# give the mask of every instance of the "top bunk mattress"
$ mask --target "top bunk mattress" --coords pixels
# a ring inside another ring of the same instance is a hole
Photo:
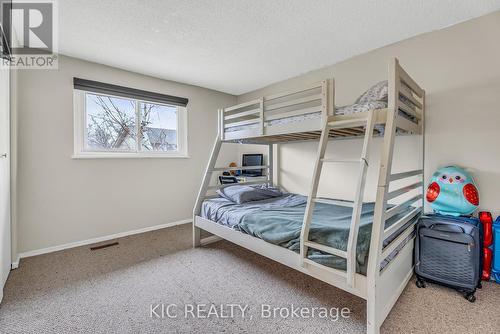
[[[256,237],[268,242],[296,252],[300,251],[300,236],[307,198],[301,195],[286,193],[282,196],[261,201],[248,202],[243,204],[237,204],[221,197],[205,200],[202,205],[201,216],[206,219]],[[352,208],[347,206],[321,203],[316,203],[308,240],[346,251],[352,213]],[[357,246],[357,272],[366,276],[367,263],[374,209],[374,203],[363,203]],[[346,259],[336,256],[309,249],[308,258],[326,266],[342,270],[346,270]],[[393,240],[413,222],[411,221],[383,241],[385,246]],[[386,222],[386,228],[392,225],[409,212],[411,207],[406,211],[396,215]],[[391,257],[382,263],[382,268],[390,261]],[[399,248],[391,256],[395,256]]]

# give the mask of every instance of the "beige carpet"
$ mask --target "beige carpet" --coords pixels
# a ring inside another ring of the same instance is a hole
[[[266,333],[363,333],[365,329],[365,302],[361,299],[224,241],[202,248],[190,249],[191,225],[186,225],[119,239],[119,246],[93,251],[85,247],[24,259],[19,269],[12,272],[6,286],[4,301],[0,307],[0,333]],[[498,333],[500,329],[500,285],[488,283],[477,293],[478,301],[472,305],[454,291],[432,285],[426,289],[417,289],[412,280],[382,327],[382,333]],[[277,307],[293,305],[303,307],[350,308],[350,318],[340,318],[337,322],[322,318],[267,319],[259,317],[262,303]],[[248,304],[253,318],[225,318],[185,319],[182,312],[185,305],[194,304]],[[150,318],[150,306],[160,304],[178,304],[178,319]]]

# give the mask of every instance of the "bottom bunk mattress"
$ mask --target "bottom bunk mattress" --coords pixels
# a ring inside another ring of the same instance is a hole
[[[202,204],[201,217],[261,239],[265,241],[288,249],[295,252],[300,252],[300,234],[304,216],[307,197],[295,194],[283,194],[283,196],[263,200],[237,204],[225,198],[220,197],[206,200]],[[308,240],[346,251],[352,212],[351,207],[341,205],[317,203],[316,202]],[[366,276],[368,254],[370,243],[374,209],[374,203],[363,203],[357,245],[357,272]],[[333,255],[324,253],[313,249],[308,249],[308,258],[321,264],[335,269],[346,270],[346,259]],[[408,226],[414,222],[410,221],[384,241],[384,246],[393,240]],[[386,222],[386,228],[392,225],[409,212],[404,212],[393,217]],[[384,260],[381,264],[381,270],[391,260],[404,245],[404,244],[394,251],[389,258]]]

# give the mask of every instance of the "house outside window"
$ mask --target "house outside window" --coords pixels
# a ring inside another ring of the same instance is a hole
[[[153,92],[151,97],[152,101],[147,99],[147,93],[141,90],[142,94],[133,94],[136,90],[124,88],[119,92],[120,96],[102,92],[114,92],[110,90],[98,89],[91,85],[75,85],[74,96],[75,108],[75,139],[74,154],[75,158],[164,157],[187,157],[187,113],[185,105],[172,97],[160,99]],[[169,103],[172,99],[173,103]]]

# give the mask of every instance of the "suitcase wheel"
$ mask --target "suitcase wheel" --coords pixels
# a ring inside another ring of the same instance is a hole
[[[419,288],[425,288],[426,286],[425,282],[419,278],[417,278],[416,282],[416,286]]]
[[[476,297],[475,297],[474,293],[466,293],[464,296],[464,298],[468,300],[469,302],[474,303],[476,301]]]

